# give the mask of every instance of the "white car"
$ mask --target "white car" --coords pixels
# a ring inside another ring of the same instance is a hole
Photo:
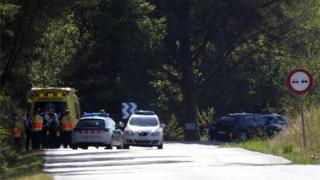
[[[155,146],[159,148],[157,149],[162,149],[163,147],[163,132],[164,124],[160,124],[160,122],[158,116],[152,111],[136,111],[135,113],[131,115],[124,130],[123,136],[124,142],[124,148],[128,150],[130,146],[142,146],[146,147],[151,146]]]
[[[122,130],[116,129],[115,122],[111,119],[107,113],[85,113],[83,117],[79,121],[74,129],[72,133],[72,148],[75,149],[79,148],[86,149],[90,146],[98,147],[101,146],[106,147],[106,149],[112,149],[113,146],[115,146],[119,149],[123,147],[123,143]]]

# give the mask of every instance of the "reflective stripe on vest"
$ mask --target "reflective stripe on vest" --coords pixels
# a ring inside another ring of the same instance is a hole
[[[62,129],[65,131],[72,131],[74,126],[72,121],[70,120],[68,121],[63,121],[62,124]]]
[[[32,124],[32,131],[41,131],[43,126],[43,122],[40,120],[35,120],[37,121],[33,121]]]
[[[13,128],[12,133],[13,137],[21,137],[22,131],[21,130],[17,128]]]

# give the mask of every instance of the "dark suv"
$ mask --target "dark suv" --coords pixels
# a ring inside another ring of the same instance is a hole
[[[214,124],[210,127],[209,128],[209,135],[211,140],[225,140],[240,141],[244,141],[253,137],[262,137],[266,135],[266,125],[268,124],[268,120],[264,117],[262,115],[246,113],[237,113],[233,114],[228,114],[223,116]]]

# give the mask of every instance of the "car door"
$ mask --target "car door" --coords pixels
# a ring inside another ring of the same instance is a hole
[[[255,119],[257,126],[257,135],[260,136],[265,136],[266,132],[266,127],[268,123],[268,119],[260,115],[255,115]]]
[[[245,116],[243,120],[244,122],[243,121],[246,130],[248,133],[249,137],[251,137],[256,136],[257,130],[257,125],[254,119],[253,115],[249,115]]]

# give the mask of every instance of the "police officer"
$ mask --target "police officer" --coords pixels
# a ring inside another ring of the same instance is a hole
[[[48,117],[49,119],[48,111],[45,109],[43,109],[40,113],[41,118],[42,116],[43,124],[42,133],[41,137],[41,141],[40,143],[42,148],[48,148]]]
[[[22,128],[20,123],[18,122],[14,122],[12,130],[12,134],[14,141],[15,145],[17,146],[21,145],[20,144],[22,133]]]
[[[64,114],[64,116],[61,121],[61,140],[64,148],[67,148],[69,144],[69,148],[71,145],[71,135],[74,125],[74,123],[70,115],[70,114],[69,110],[66,110]]]
[[[34,115],[32,121],[32,148],[35,149],[40,149],[40,145],[41,141],[43,126],[43,120],[41,116],[40,115],[40,110],[38,110],[34,112]]]
[[[48,125],[48,133],[49,131],[48,138],[48,146],[49,148],[53,148],[57,146],[57,132],[59,124],[58,117],[58,116],[52,109],[49,113],[48,122],[47,121]]]
[[[32,121],[29,113],[27,113],[26,117],[23,121],[24,130],[25,134],[25,147],[26,151],[29,151],[29,147],[31,142],[32,134]]]

